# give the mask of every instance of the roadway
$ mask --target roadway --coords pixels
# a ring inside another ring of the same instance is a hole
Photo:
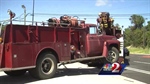
[[[64,66],[60,66],[58,71],[57,72],[55,77],[50,79],[44,80],[37,80],[31,77],[28,73],[23,76],[19,77],[10,77],[5,74],[2,72],[0,72],[0,84],[33,84],[49,83],[53,83],[55,84],[60,83],[64,83],[69,84],[70,82],[73,83],[80,83],[97,84],[101,83],[110,84],[130,84],[150,84],[150,56],[146,55],[131,55],[126,59],[130,60],[130,64],[126,69],[121,76],[106,76],[96,75],[99,73],[99,69],[91,67],[88,66],[83,64],[79,63],[68,64],[66,65],[68,69],[65,69]]]
[[[129,61],[130,65],[127,67],[126,68],[126,69],[123,73],[122,75],[127,77],[131,78],[144,82],[148,84],[150,84],[150,55],[145,55],[131,54],[130,57],[127,58],[131,61]]]

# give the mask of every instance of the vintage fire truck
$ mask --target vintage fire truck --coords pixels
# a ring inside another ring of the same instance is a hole
[[[6,25],[6,26],[2,32],[1,30],[0,47],[0,70],[5,72],[7,75],[12,76],[19,76],[24,74],[28,71],[31,75],[32,76],[38,79],[45,79],[50,78],[54,76],[57,70],[57,64],[64,64],[76,62],[82,62],[86,63],[94,61],[98,61],[102,63],[107,62],[113,63],[114,62],[122,62],[124,58],[118,55],[121,53],[120,48],[120,42],[118,41],[116,36],[101,34],[98,31],[97,25],[95,24],[86,24],[84,20],[79,20],[75,17],[71,17],[66,15],[60,17],[59,19],[55,18],[49,18],[48,23],[44,22],[40,23],[43,25],[37,25],[38,21],[35,25],[23,25],[13,24],[13,19],[12,21],[13,15],[11,11],[10,13],[10,24]]]

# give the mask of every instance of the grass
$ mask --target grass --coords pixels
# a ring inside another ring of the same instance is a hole
[[[150,54],[150,48],[146,48],[144,49],[140,47],[140,48],[131,47],[127,47],[130,52],[130,54]]]

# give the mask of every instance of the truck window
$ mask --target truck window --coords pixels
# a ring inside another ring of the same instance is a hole
[[[96,27],[90,27],[89,30],[89,34],[97,34],[97,32]]]

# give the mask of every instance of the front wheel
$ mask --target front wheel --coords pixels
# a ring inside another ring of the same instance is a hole
[[[108,56],[106,58],[107,61],[111,63],[117,62],[119,58],[119,53],[118,49],[114,47],[110,47],[108,51]]]
[[[39,58],[37,60],[36,64],[36,68],[29,70],[30,75],[34,77],[34,78],[41,79],[45,79],[53,77],[55,75],[57,68],[57,62],[56,58],[53,54],[49,53],[44,53],[42,54],[41,54]]]

